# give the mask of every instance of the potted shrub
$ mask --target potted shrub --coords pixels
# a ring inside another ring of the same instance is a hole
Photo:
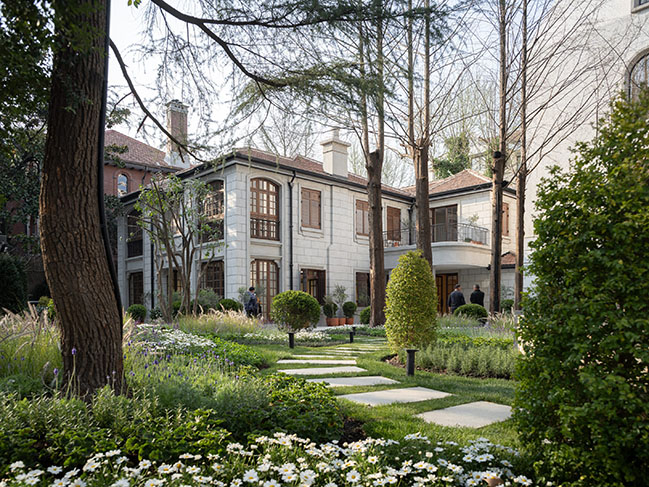
[[[333,292],[332,297],[333,302],[336,304],[336,308],[338,311],[337,325],[345,325],[346,319],[343,314],[343,306],[347,297],[346,290],[345,286],[340,285],[336,285]]]
[[[353,324],[354,322],[354,315],[356,311],[357,307],[356,303],[355,303],[351,301],[348,301],[343,304],[342,309],[343,307],[343,313],[346,319],[346,324]]]
[[[322,311],[326,318],[326,322],[327,326],[336,326],[338,323],[338,319],[333,317],[336,314],[337,306],[334,302],[326,302],[322,307]]]
[[[280,293],[273,298],[271,305],[270,315],[272,320],[279,325],[287,328],[291,332],[306,328],[312,325],[316,325],[320,317],[320,307],[316,299],[307,293],[300,291],[291,290]]]
[[[371,307],[367,305],[360,313],[359,319],[361,324],[365,324],[365,325],[369,324],[371,311]]]

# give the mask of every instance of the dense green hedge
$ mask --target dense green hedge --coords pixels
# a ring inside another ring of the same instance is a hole
[[[429,263],[424,259],[419,251],[410,251],[400,257],[398,265],[391,273],[386,292],[386,319],[385,330],[390,347],[395,351],[410,347],[419,348],[434,342],[436,329],[437,301],[435,282]]]
[[[513,338],[488,337],[478,336],[472,336],[453,334],[445,334],[444,332],[440,332],[437,337],[437,342],[446,345],[451,345],[456,344],[464,346],[465,348],[474,347],[491,347],[505,350],[513,347],[514,342]]]
[[[518,373],[520,381],[515,402],[515,417],[523,444],[536,457],[539,476],[565,487],[608,486],[646,486],[649,478],[649,390],[647,378],[649,359],[649,307],[647,303],[649,276],[649,133],[649,94],[644,92],[636,104],[621,99],[614,104],[611,114],[598,124],[598,135],[592,142],[580,144],[568,172],[554,168],[540,187],[537,203],[538,218],[535,223],[536,240],[532,244],[529,271],[534,277],[534,291],[523,306],[525,313],[518,329],[526,351]]]

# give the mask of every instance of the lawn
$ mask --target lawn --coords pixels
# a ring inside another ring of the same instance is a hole
[[[431,373],[418,370],[414,377],[407,377],[405,369],[388,364],[383,359],[390,355],[386,341],[379,341],[386,347],[377,352],[358,355],[357,366],[368,371],[360,373],[335,374],[337,378],[364,375],[373,376],[377,375],[399,381],[399,384],[361,387],[332,387],[334,394],[339,395],[373,391],[373,390],[419,386],[454,394],[445,398],[412,403],[370,407],[343,400],[341,403],[343,414],[363,422],[363,428],[368,436],[398,439],[407,434],[418,432],[440,440],[449,440],[464,443],[484,436],[495,442],[517,447],[517,434],[511,420],[477,429],[446,427],[426,423],[414,415],[424,412],[476,401],[488,401],[501,404],[511,405],[513,401],[515,382],[510,380],[470,378],[457,375]],[[261,372],[268,375],[281,369],[309,367],[301,364],[276,364],[277,360],[295,355],[313,354],[326,355],[333,350],[340,350],[342,346],[312,348],[306,347],[297,347],[292,350],[286,345],[258,346],[253,347],[269,359],[270,366]],[[378,340],[365,337],[356,337],[353,345],[375,344]],[[305,375],[306,378],[319,377]]]

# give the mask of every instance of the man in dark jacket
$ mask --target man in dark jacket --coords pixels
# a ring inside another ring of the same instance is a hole
[[[464,296],[461,289],[461,285],[457,284],[455,287],[453,292],[449,295],[448,300],[448,305],[452,314],[459,307],[466,304]]]
[[[474,289],[470,297],[470,302],[473,304],[477,304],[484,307],[484,294],[485,293],[480,290],[480,286],[478,284],[474,284]]]
[[[251,317],[259,315],[259,303],[257,297],[255,293],[255,288],[251,286],[248,291],[246,298],[245,309],[247,316]]]

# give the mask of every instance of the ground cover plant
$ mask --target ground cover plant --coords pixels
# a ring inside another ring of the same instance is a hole
[[[514,377],[515,365],[519,352],[510,345],[495,346],[487,344],[485,341],[476,346],[469,341],[455,341],[455,336],[453,341],[445,342],[441,340],[434,345],[425,348],[416,353],[416,362],[417,366],[434,371],[459,374],[468,376],[490,378],[489,377],[510,379]]]
[[[520,385],[516,398],[515,416],[523,443],[536,458],[539,475],[564,486],[646,486],[649,475],[649,394],[647,375],[649,333],[647,295],[649,268],[649,247],[645,241],[649,230],[649,133],[646,126],[649,113],[649,93],[643,92],[636,103],[622,98],[614,103],[611,114],[598,124],[598,136],[591,142],[579,144],[570,171],[554,170],[541,186],[537,203],[539,217],[535,223],[536,240],[533,244],[529,272],[535,276],[535,291],[524,304],[524,316],[518,329],[525,351],[518,373]]]
[[[171,461],[161,462],[145,458],[133,462],[119,450],[100,452],[87,458],[82,471],[18,462],[10,466],[4,485],[48,485],[67,484],[80,487],[142,485],[149,487],[164,485],[176,486],[209,484],[223,486],[259,485],[265,487],[278,487],[282,485],[310,485],[323,487],[368,485],[433,486],[464,486],[485,485],[485,480],[502,479],[512,486],[531,485],[531,480],[517,471],[518,455],[514,449],[494,444],[483,437],[462,448],[454,442],[435,442],[422,435],[411,434],[398,441],[369,438],[355,443],[340,445],[336,442],[320,444],[292,435],[279,434],[274,436],[261,436],[247,446],[236,443],[230,443],[225,451],[206,451],[199,455],[188,453],[179,455]]]

